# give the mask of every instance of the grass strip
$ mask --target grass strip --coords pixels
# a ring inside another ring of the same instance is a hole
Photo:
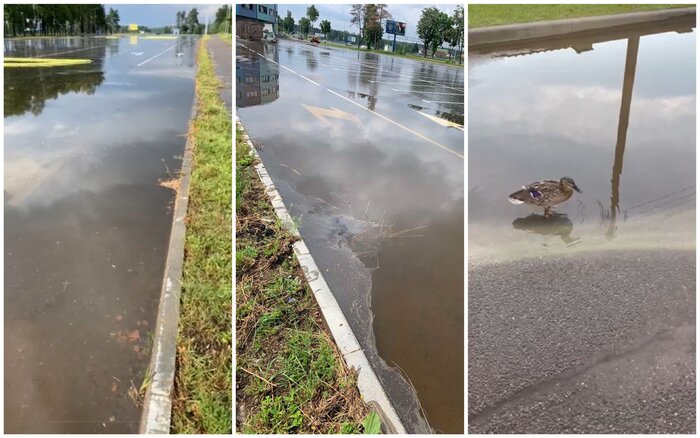
[[[208,434],[230,434],[232,430],[232,320],[232,230],[232,172],[231,154],[232,136],[231,116],[219,96],[220,84],[203,38],[198,51],[198,69],[196,77],[197,115],[191,125],[189,134],[193,141],[193,161],[188,206],[184,264],[183,269],[181,307],[178,337],[177,366],[172,414],[172,432],[177,433]]]
[[[468,9],[468,22],[470,28],[521,23],[585,17],[611,15],[625,13],[652,11],[666,9],[690,7],[695,5],[684,4],[538,4],[469,4]]]
[[[220,33],[218,34],[220,39],[229,43],[230,44],[232,44],[232,34],[230,33]]]
[[[4,68],[29,68],[52,67],[67,66],[88,64],[93,61],[90,59],[71,59],[53,58],[26,58],[6,57],[4,60]]]
[[[295,237],[286,230],[277,216],[254,169],[255,159],[243,137],[243,128],[237,125],[236,138],[236,415],[236,431],[243,433],[379,433],[378,416],[365,405],[356,386],[356,371],[348,368],[330,336],[317,304],[293,252]]]

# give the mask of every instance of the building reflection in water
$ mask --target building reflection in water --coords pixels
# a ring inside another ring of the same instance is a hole
[[[266,104],[273,102],[279,98],[279,66],[256,54],[252,50],[262,54],[278,63],[279,57],[276,45],[250,43],[256,46],[251,49],[239,45],[236,66],[236,106],[240,108]]]

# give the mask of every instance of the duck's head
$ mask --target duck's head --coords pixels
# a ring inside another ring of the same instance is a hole
[[[580,193],[582,193],[582,192],[571,177],[562,177],[559,184],[569,190],[575,190]]]

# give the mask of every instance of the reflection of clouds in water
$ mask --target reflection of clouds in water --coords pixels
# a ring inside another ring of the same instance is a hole
[[[183,131],[185,125],[178,126],[170,113],[137,106],[130,113],[115,113],[110,117],[99,116],[95,121],[66,128],[66,122],[58,121],[50,125],[60,129],[44,130],[41,141],[26,132],[43,132],[41,127],[51,115],[48,110],[45,117],[19,120],[11,125],[11,134],[5,133],[5,191],[12,198],[8,201],[14,206],[21,205],[28,208],[36,204],[45,205],[81,190],[96,192],[104,191],[116,185],[143,182],[144,176],[138,173],[137,169],[150,168],[146,175],[165,175],[166,170],[161,158],[166,161],[173,172],[173,145],[184,144]],[[58,172],[61,167],[65,164],[70,170]],[[139,152],[139,148],[145,148],[149,152]]]
[[[488,99],[476,99],[471,97],[471,126],[508,123],[510,130],[522,130],[528,135],[557,135],[575,140],[586,138],[588,143],[608,147],[615,138],[618,128],[621,88],[613,89],[597,86],[582,87],[557,85],[546,85],[533,88],[520,88],[502,87],[497,90],[491,89]],[[668,145],[685,146],[695,129],[695,95],[687,96],[647,97],[633,96],[629,129],[630,141],[634,138],[642,144],[653,145],[658,141]],[[674,130],[665,129],[672,123]]]

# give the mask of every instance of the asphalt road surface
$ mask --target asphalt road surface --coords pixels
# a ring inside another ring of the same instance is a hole
[[[186,37],[166,41],[133,36],[118,38],[48,38],[4,41],[5,56],[91,59],[92,63],[68,67],[6,69],[4,79],[4,222],[5,229],[4,326],[4,424],[6,433],[137,433],[141,409],[130,396],[131,387],[139,388],[148,364],[172,220],[173,191],[158,184],[178,174],[193,101],[197,38]]]
[[[462,68],[282,40],[277,44],[237,42],[236,101],[238,114],[292,215],[299,219],[301,233],[408,430],[415,432],[435,431],[463,433],[463,287],[464,73]]]
[[[693,251],[654,250],[597,252],[563,257],[533,258],[514,262],[470,266],[469,273],[468,327],[469,331],[469,433],[695,433],[696,416],[695,405],[695,255]]]

